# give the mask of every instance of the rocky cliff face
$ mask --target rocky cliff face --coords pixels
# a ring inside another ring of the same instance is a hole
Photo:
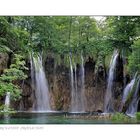
[[[50,88],[51,101],[53,109],[57,110],[61,110],[68,111],[70,108],[71,94],[70,75],[70,68],[63,65],[64,64],[59,65],[55,65],[54,60],[53,58],[47,58],[45,65],[46,73],[48,81]],[[92,111],[103,110],[105,87],[105,78],[104,76],[97,79],[94,72],[95,67],[95,63],[93,59],[89,58],[88,59],[85,64],[85,83],[86,107],[86,111]],[[77,64],[77,71],[79,71],[79,68]]]
[[[69,107],[70,103],[70,69],[63,65],[64,64],[57,65],[55,62],[54,58],[47,57],[45,63],[46,76],[48,80],[49,86],[50,96],[51,100],[50,98],[52,109],[57,110],[62,110],[67,111]]]
[[[63,65],[64,64],[56,65],[55,62],[54,58],[47,58],[46,61],[45,65],[46,73],[48,81],[50,88],[51,101],[53,109],[60,110],[68,111],[70,107],[71,94],[70,75],[70,68]],[[98,70],[96,74],[95,71],[95,66],[96,62],[91,58],[88,58],[86,61],[84,66],[85,70],[85,85],[86,105],[86,111],[92,111],[103,110],[104,98],[105,93],[105,89],[106,85],[105,86],[106,81],[104,68],[99,69],[99,72]],[[77,64],[77,71],[79,71],[79,68]],[[99,76],[96,75],[98,74]]]
[[[68,111],[70,108],[71,95],[70,74],[70,67],[67,66],[62,63],[60,64],[56,64],[55,62],[55,58],[52,56],[48,56],[45,60],[44,62],[44,66],[49,85],[50,96],[50,100],[51,106],[53,110],[59,110]],[[86,111],[103,111],[104,109],[104,96],[105,98],[107,80],[105,67],[103,65],[99,65],[97,70],[95,70],[96,61],[92,58],[88,57],[85,61],[84,67],[85,69],[85,86],[86,106]],[[22,110],[27,111],[32,110],[33,105],[35,97],[34,94],[34,88],[31,81],[30,69],[28,72],[28,77],[29,78],[24,81],[20,81],[19,85],[20,85],[23,90],[23,92],[21,100],[16,102],[17,103],[13,103],[13,107],[18,110]],[[123,66],[121,62],[121,58],[119,58],[117,67],[116,72],[116,78],[114,81],[114,95],[115,97],[114,102],[116,110],[118,110],[120,103],[123,86]],[[3,70],[1,69],[6,67],[6,63],[4,64],[0,63],[1,72]],[[4,57],[2,62],[7,61],[7,56],[6,58]],[[27,62],[28,67],[30,68],[30,64],[31,63]],[[79,68],[77,64],[77,71],[78,71],[80,67]]]
[[[96,62],[91,58],[88,58],[88,60],[86,60],[85,67],[85,90],[87,101],[87,110],[90,111],[96,111],[101,110],[103,111],[104,100],[105,92],[105,86],[106,88],[105,82],[106,84],[105,71],[100,69],[102,68],[100,67],[95,73],[95,66]]]

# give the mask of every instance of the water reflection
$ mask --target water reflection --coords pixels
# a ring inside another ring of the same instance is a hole
[[[0,122],[0,124],[111,124],[115,123],[119,124],[124,122],[112,122],[111,120],[99,119],[100,120],[96,119],[84,119],[84,117],[78,118],[76,115],[74,116],[70,114],[60,113],[56,114],[52,113],[53,114],[49,113],[15,113],[17,114],[13,114],[9,115],[7,114],[2,117],[0,116],[1,117]],[[137,123],[136,121],[135,123]]]
[[[9,114],[4,114],[4,122],[5,124],[9,124],[10,122],[10,118]]]

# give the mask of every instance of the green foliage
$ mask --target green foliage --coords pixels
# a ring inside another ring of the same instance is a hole
[[[113,121],[117,121],[122,122],[120,121],[125,122],[130,122],[131,120],[129,117],[122,113],[117,113],[119,112],[115,113],[116,114],[112,115],[111,120]]]
[[[1,105],[0,108],[0,114],[12,114],[17,112],[12,108],[9,107],[5,105]]]
[[[128,62],[129,62],[128,66],[129,72],[133,74],[138,71],[139,73],[140,71],[140,39],[137,40],[137,42],[136,40],[132,46],[132,52],[130,56],[129,57],[128,56],[129,60]]]
[[[96,21],[93,17],[87,16],[11,16],[0,16],[0,52],[12,52],[17,53],[22,52],[26,57],[29,53],[27,52],[34,52],[55,53],[56,56],[63,55],[65,59],[66,65],[69,60],[68,56],[70,52],[73,54],[73,60],[77,60],[79,64],[80,59],[75,57],[80,56],[81,51],[83,52],[83,56],[89,56],[94,57],[98,62],[97,66],[102,61],[99,57],[101,53],[105,60],[105,64],[107,67],[109,62],[110,56],[114,48],[118,48],[118,49],[123,51],[123,57],[129,60],[129,64],[128,68],[131,73],[135,73],[136,71],[140,71],[139,56],[139,47],[140,41],[136,39],[138,39],[140,35],[140,16],[108,16],[104,21],[100,22]],[[57,57],[60,63],[61,57]],[[16,70],[14,68],[12,72]]]
[[[99,51],[103,51],[107,55],[111,50],[112,52],[112,47],[119,47],[119,49],[126,48],[131,48],[131,44],[133,44],[134,39],[138,37],[140,31],[139,27],[140,19],[139,17],[127,16],[112,16],[106,17],[106,20],[99,23],[93,18],[89,16],[31,16],[16,16],[10,17],[0,17],[0,25],[1,27],[0,32],[1,36],[0,41],[0,45],[4,45],[14,51],[21,50],[25,52],[31,50],[39,52],[45,50],[54,52],[60,54],[69,53],[69,51],[76,53],[83,51],[88,55],[93,53],[96,55]]]
[[[7,93],[5,92],[10,92],[12,100],[16,100],[20,98],[21,90],[19,86],[12,84],[14,83],[5,82],[1,82],[0,80],[0,96],[3,96]]]
[[[133,43],[133,41],[138,34],[137,33],[139,25],[138,22],[139,24],[140,19],[139,17],[127,16],[114,16],[110,17],[107,17],[106,22],[107,28],[106,33],[108,34],[108,38],[112,43],[113,46],[118,48],[120,49],[124,48],[128,48],[129,49]]]
[[[5,69],[3,74],[0,77],[0,96],[3,96],[7,93],[5,92],[10,92],[12,99],[15,100],[20,98],[21,90],[19,86],[17,84],[16,86],[16,81],[19,80],[23,80],[27,78],[27,76],[24,72],[24,70],[28,70],[27,69],[25,66],[25,61],[24,61],[22,56],[15,54],[15,56],[13,64],[11,64],[9,69]]]
[[[25,60],[24,62],[23,57],[17,54],[15,54],[14,63],[10,65],[10,68],[9,69],[5,69],[3,74],[1,75],[0,80],[3,81],[7,82],[11,82],[15,80],[19,80],[27,78],[27,75],[25,75],[23,70],[27,70],[29,68],[25,67]]]
[[[137,112],[136,115],[136,119],[139,120],[140,120],[140,112]]]
[[[7,47],[4,45],[0,45],[0,52],[3,53],[11,52],[11,50]]]
[[[18,26],[17,27],[17,22],[14,23],[12,19],[14,18],[11,17],[0,17],[0,45],[1,48],[0,49],[1,52],[5,52],[6,51],[10,52],[22,50],[22,51],[24,50],[25,52],[25,47],[23,50],[22,48],[26,46],[28,41],[29,35],[27,31],[22,29]]]
[[[111,46],[117,48],[121,51],[122,51],[124,59],[126,60],[126,65],[128,59],[128,67],[125,66],[124,65],[126,73],[128,71],[132,74],[133,74],[137,71],[140,71],[140,64],[139,66],[140,58],[139,56],[140,52],[140,47],[139,49],[140,43],[139,39],[140,31],[140,17],[138,16],[110,16],[106,18],[104,26],[105,31],[103,32],[106,36],[106,38],[110,43]]]

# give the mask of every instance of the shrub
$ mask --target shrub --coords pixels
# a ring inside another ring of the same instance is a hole
[[[111,120],[114,121],[121,121],[126,122],[130,121],[130,118],[124,114],[122,113],[114,113],[116,114],[112,115]]]
[[[0,114],[12,114],[17,112],[12,108],[9,107],[5,105],[1,105],[0,108]]]
[[[136,115],[136,119],[139,120],[140,120],[140,112],[137,112]]]

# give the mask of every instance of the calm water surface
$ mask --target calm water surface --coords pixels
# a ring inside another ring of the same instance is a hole
[[[18,113],[10,115],[1,115],[0,118],[0,124],[115,124],[113,123],[121,124],[125,122],[113,122],[110,120],[95,120],[91,119],[93,120],[74,118],[74,115],[72,118],[66,117],[66,114],[64,113],[37,113],[33,112],[35,113],[19,112],[21,113]]]

